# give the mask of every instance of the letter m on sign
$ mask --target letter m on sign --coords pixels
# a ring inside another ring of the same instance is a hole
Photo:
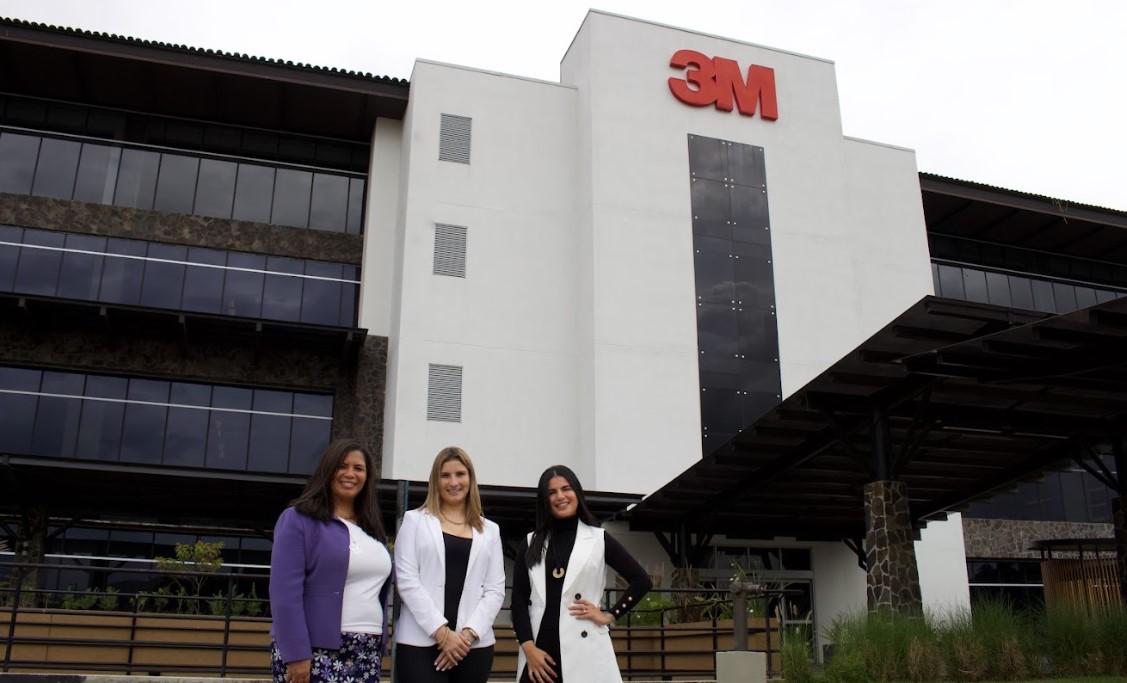
[[[741,115],[754,116],[758,107],[761,118],[774,121],[778,119],[778,112],[774,74],[773,69],[753,64],[748,68],[746,80],[742,77],[737,61],[719,57],[713,59],[717,89],[716,108],[725,111],[733,111],[733,99]]]

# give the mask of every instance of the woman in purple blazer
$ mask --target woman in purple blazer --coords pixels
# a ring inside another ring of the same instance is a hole
[[[392,563],[376,499],[376,479],[369,476],[374,470],[370,452],[356,440],[337,440],[328,446],[302,494],[280,515],[274,531],[269,591],[273,621],[272,666],[274,683],[334,683],[347,680],[356,683],[377,683],[380,677],[388,612],[388,600]]]

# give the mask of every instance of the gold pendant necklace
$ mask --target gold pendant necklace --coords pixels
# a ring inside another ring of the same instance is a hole
[[[566,569],[562,567],[557,567],[552,570],[552,576],[557,579],[560,579],[564,577],[566,573]]]

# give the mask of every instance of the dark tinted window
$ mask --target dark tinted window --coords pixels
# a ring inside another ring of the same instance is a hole
[[[102,284],[98,300],[113,303],[136,305],[139,301],[145,266],[145,261],[136,257],[144,257],[147,252],[147,244],[140,241],[112,238],[107,241],[107,254],[115,254],[119,256],[107,256],[104,261]]]
[[[291,444],[288,471],[294,474],[311,474],[319,461],[321,454],[330,441],[331,422],[324,420],[315,420],[303,418],[293,418]]]
[[[170,308],[179,308],[181,301],[181,297],[186,267],[180,263],[174,263],[166,261],[183,262],[187,256],[187,248],[183,246],[156,244],[148,244],[148,257],[161,260],[145,261],[144,280],[140,304],[147,306]]]
[[[90,300],[97,300],[102,272],[104,257],[100,255],[106,249],[106,238],[86,235],[68,234],[65,241],[65,248],[95,253],[78,253],[69,251],[63,254],[57,295],[61,297]]]
[[[266,223],[270,222],[275,170],[273,168],[244,163],[239,165],[234,203],[233,218],[237,220],[242,220]]]
[[[26,194],[31,192],[39,146],[39,138],[6,132],[0,135],[0,192]]]
[[[348,179],[340,176],[316,173],[313,178],[309,225],[314,228],[324,230],[344,232],[346,228],[348,207]]]
[[[134,208],[149,209],[153,208],[153,200],[160,162],[160,153],[129,149],[122,150],[114,199],[114,205]]]
[[[251,419],[250,445],[247,469],[251,471],[282,472],[287,471],[291,425],[291,418],[287,416],[254,414]],[[253,403],[255,411],[279,413],[292,413],[293,393],[255,389]]]
[[[163,463],[167,465],[197,467],[204,465],[207,439],[209,411],[185,406],[209,406],[211,398],[211,387],[202,385],[174,382],[171,386],[169,402],[174,405],[168,410],[167,431],[165,439]]]
[[[230,218],[232,214],[232,205],[234,199],[237,167],[235,163],[211,159],[205,159],[200,162],[199,182],[196,195],[195,214],[220,218]]]
[[[224,410],[212,410],[209,423],[206,462],[208,468],[243,470],[246,466],[250,420],[249,413]],[[242,410],[251,410],[253,390],[218,386],[213,388],[213,396],[212,405],[216,408],[224,408]]]
[[[22,240],[22,230],[14,227],[0,225],[0,242],[6,242],[10,244],[0,244],[0,291],[11,291],[14,286],[16,272],[21,249],[18,245]]]
[[[85,400],[83,406],[76,454],[78,458],[100,460],[117,460],[120,451],[124,404],[113,399],[126,399],[127,380],[121,378],[98,376],[90,376],[86,378],[85,396],[112,400]]]
[[[255,317],[260,316],[264,283],[264,275],[261,271],[265,269],[266,258],[260,255],[237,253],[229,253],[227,261],[228,267],[234,269],[226,271],[226,283],[224,288],[222,313],[227,315]]]
[[[73,193],[81,146],[79,142],[49,138],[44,138],[41,143],[38,163],[36,170],[32,194],[39,196],[70,199]]]
[[[0,423],[0,452],[17,453],[30,453],[37,401],[37,397],[23,394],[0,393],[0,413],[4,418]],[[0,367],[0,389],[35,392],[39,390],[41,373],[35,370]]]
[[[299,320],[300,316],[304,278],[269,274],[265,276],[262,312],[262,318],[295,321]],[[302,274],[306,265],[300,260],[282,257],[268,257],[265,268],[272,272]]]
[[[138,402],[127,405],[125,414],[121,450],[121,460],[127,462],[160,464],[168,409],[165,405],[146,405],[156,403],[167,403],[169,399],[170,382],[139,379],[131,379],[129,383],[128,396],[129,400]]]
[[[50,296],[55,295],[62,259],[62,253],[54,249],[63,247],[65,243],[65,233],[28,229],[24,233],[23,242],[26,246],[22,248],[15,283],[15,291],[23,293]],[[41,249],[30,245],[46,247]]]
[[[200,163],[199,158],[165,153],[161,155],[159,174],[153,208],[160,211],[188,214],[192,212],[195,183]]]
[[[121,148],[86,143],[83,145],[73,198],[80,201],[108,204],[112,202],[116,185],[118,167],[121,156]]]
[[[357,321],[357,310],[359,290],[359,285],[355,283],[342,283],[340,325],[355,326]],[[359,269],[354,266],[344,266],[343,271],[346,279],[359,280]]]
[[[202,266],[186,266],[181,307],[185,310],[212,313],[217,313],[221,310],[225,273],[224,269]],[[193,247],[188,249],[188,262],[213,266],[222,266],[226,264],[227,256],[225,252],[210,249]]]
[[[40,396],[35,423],[32,448],[32,453],[45,457],[56,457],[69,458],[74,456],[78,433],[79,421],[83,402],[82,398],[85,376],[77,374],[46,371],[43,375],[41,391],[47,394],[56,394],[61,396]],[[66,398],[62,396],[73,396],[76,398]]]
[[[298,227],[307,227],[309,220],[310,197],[312,180],[312,173],[287,169],[278,169],[276,173],[271,222],[277,224]]]
[[[347,231],[352,234],[359,234],[362,230],[362,225],[364,210],[365,183],[363,179],[353,178],[349,180],[349,193],[348,208]]]
[[[339,307],[341,292],[340,279],[342,272],[340,264],[334,264],[310,261],[306,263],[306,275],[326,278],[336,278],[332,280],[326,280],[309,278],[305,278],[302,296],[302,308],[301,321],[315,324],[332,325],[340,324]]]

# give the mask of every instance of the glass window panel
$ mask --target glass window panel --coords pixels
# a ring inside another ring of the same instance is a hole
[[[196,193],[195,214],[220,218],[231,218],[232,208],[235,192],[237,164],[233,162],[210,159],[203,159],[200,164],[198,187]]]
[[[1014,307],[1026,310],[1035,310],[1035,305],[1031,281],[1028,277],[1012,276],[1008,276],[1012,303]]]
[[[19,194],[27,194],[31,192],[40,141],[40,137],[4,132],[0,137],[0,192]]]
[[[1052,284],[1053,296],[1057,313],[1068,313],[1078,309],[1076,292],[1074,286],[1069,284],[1056,282]]]
[[[224,290],[222,313],[233,316],[260,317],[264,284],[264,274],[260,272],[248,272],[234,268],[251,269],[255,271],[265,270],[266,258],[260,255],[240,253],[229,253],[228,258],[228,268]]]
[[[736,299],[734,282],[735,276],[735,260],[729,241],[699,237],[694,238],[694,267],[695,287],[698,303],[733,305]]]
[[[286,275],[266,275],[263,296],[262,317],[276,320],[299,321],[301,312],[302,290],[305,279]],[[305,264],[302,260],[282,257],[267,257],[266,269],[271,272],[299,274],[304,272]]]
[[[184,261],[187,257],[187,248],[183,246],[158,244],[148,244],[148,257],[159,261],[150,260],[145,262],[144,279],[141,296],[141,305],[174,309],[180,307],[183,285],[185,277],[186,266],[178,263],[168,263],[163,261]]]
[[[341,284],[339,280],[342,273],[341,264],[307,261],[306,266],[306,275],[318,277],[337,278],[337,280],[324,280],[305,278],[303,285],[302,300],[301,321],[314,324],[331,325],[339,324],[340,317],[339,306],[341,294]]]
[[[313,178],[309,225],[317,229],[338,232],[344,232],[346,228],[348,205],[348,179],[342,176],[320,173],[315,173]]]
[[[11,226],[0,225],[0,242],[5,242],[10,244],[0,244],[0,291],[11,291],[14,286],[19,257],[22,250],[19,246],[14,246],[22,243],[22,229]]]
[[[82,149],[73,198],[78,201],[106,204],[112,204],[121,154],[121,148],[84,143]]]
[[[735,185],[730,187],[732,236],[735,241],[764,245],[770,245],[768,203],[766,190],[757,186],[753,187]]]
[[[696,178],[691,183],[691,208],[693,216],[693,234],[728,240],[732,238],[729,191],[727,185],[719,181]]]
[[[273,198],[271,222],[275,224],[299,227],[307,227],[309,220],[310,197],[313,173],[288,169],[277,169]]]
[[[146,255],[148,245],[143,241],[110,238],[107,243],[106,254],[115,254],[120,256],[106,256],[103,268],[102,284],[98,300],[112,303],[136,305],[139,301],[145,266],[145,261],[141,258]]]
[[[175,382],[171,384],[170,401],[173,405],[168,412],[163,461],[164,465],[191,467],[204,466],[205,460],[209,410],[174,406],[209,406],[211,401],[211,386]]]
[[[32,430],[36,414],[37,397],[24,394],[0,393],[0,414],[6,418],[0,421],[0,452],[17,453],[27,453],[31,452]],[[0,367],[0,389],[17,391],[38,392],[41,375],[40,371],[6,367]]]
[[[233,218],[239,220],[269,223],[274,186],[275,169],[268,167],[242,163],[238,167],[236,188],[234,200]]]
[[[41,396],[35,423],[32,447],[32,452],[39,456],[69,458],[74,456],[82,405],[85,376],[80,374],[44,371],[41,391],[45,394],[55,394],[59,396]],[[70,395],[75,398],[63,398]]]
[[[745,308],[769,309],[774,305],[775,297],[772,257],[769,245],[758,245],[736,242],[732,246],[736,291],[736,305]]]
[[[294,395],[294,414],[311,416],[326,417],[332,417],[333,413],[333,396],[326,394],[310,394],[298,393]]]
[[[357,178],[350,178],[349,183],[348,216],[346,229],[349,234],[360,234],[362,230],[363,219],[365,208],[364,204],[365,188],[365,180]]]
[[[1097,301],[1095,290],[1088,287],[1075,286],[1075,292],[1078,308],[1085,308],[1096,305]]]
[[[738,331],[735,307],[716,304],[697,304],[699,362],[700,370],[708,372],[737,373],[739,368],[738,357]]]
[[[1011,305],[1011,297],[1009,287],[1009,277],[1003,273],[986,272],[986,284],[989,303],[1007,307]]]
[[[151,532],[113,529],[110,533],[109,548],[110,556],[138,558],[148,558],[152,556],[153,533]]]
[[[286,472],[288,467],[291,418],[275,415],[266,415],[254,414],[252,418],[247,470],[270,472]],[[291,413],[293,402],[292,392],[260,390],[255,390],[253,403],[255,411],[278,413]]]
[[[963,275],[965,294],[966,299],[973,302],[984,303],[988,303],[988,295],[986,281],[986,274],[982,271],[969,268],[963,268]]]
[[[241,141],[242,135],[240,129],[224,126],[207,125],[204,131],[204,144],[208,149],[235,154],[241,152]]]
[[[85,400],[81,416],[76,456],[84,459],[116,461],[119,457],[121,442],[122,423],[124,415],[124,404],[116,401]],[[90,375],[86,380],[85,393],[87,397],[97,397],[113,399],[125,399],[128,381],[121,378]]]
[[[63,254],[57,296],[85,300],[97,300],[103,265],[104,257],[100,255],[106,249],[106,238],[86,235],[68,234],[65,240],[65,245],[68,250],[77,250],[77,252],[68,251]]]
[[[144,405],[140,403],[132,403],[126,406],[121,449],[121,461],[158,464],[161,460],[168,408],[163,405]],[[131,379],[129,383],[128,398],[132,401],[148,403],[169,403],[170,382],[139,379]]]
[[[17,125],[27,125],[31,127],[41,127],[46,120],[47,112],[47,106],[45,102],[38,100],[13,97],[8,100],[6,115],[8,121]]]
[[[241,412],[231,412],[224,410],[212,410],[209,421],[206,466],[210,468],[238,470],[244,470],[246,466],[250,421],[250,414]],[[253,390],[218,386],[213,388],[212,405],[216,408],[250,410],[252,406]]]
[[[740,397],[736,390],[724,389],[713,387],[703,387],[701,393],[701,408],[702,428],[711,433],[717,433],[734,434],[742,425],[742,409]]]
[[[1055,311],[1055,304],[1053,296],[1053,289],[1051,283],[1043,280],[1031,279],[1031,285],[1033,290],[1034,310],[1051,313]]]
[[[688,143],[689,161],[692,177],[724,181],[728,176],[728,160],[729,146],[721,140],[696,136],[690,136]]]
[[[932,263],[931,267],[932,271],[933,285],[933,289],[934,293],[938,295],[940,286],[939,281],[939,277],[938,264]]]
[[[73,141],[50,138],[44,138],[41,143],[38,163],[36,169],[32,194],[39,196],[70,199],[73,193],[81,148],[81,143]]]
[[[357,308],[359,292],[359,284],[343,283],[341,291],[341,307],[339,320],[338,324],[344,326],[355,327],[357,323]]]
[[[17,270],[14,290],[23,293],[49,296],[53,296],[56,292],[63,253],[54,249],[41,249],[25,246],[22,250]],[[33,245],[56,248],[62,248],[65,244],[65,233],[31,229],[25,229],[23,240],[24,245]]]
[[[735,312],[737,323],[738,335],[736,352],[742,356],[741,360],[751,361],[751,360],[773,364],[778,357],[779,351],[776,317],[772,315],[770,310],[746,308]],[[776,393],[779,387],[773,387],[771,393]],[[775,376],[778,377],[776,368]]]
[[[964,299],[965,295],[963,282],[962,269],[958,267],[939,264],[938,266],[940,287],[938,294],[943,297],[957,299]]]
[[[165,153],[161,155],[159,174],[153,208],[160,211],[188,214],[192,213],[196,179],[200,164],[198,158]]]
[[[223,268],[195,266],[186,266],[181,307],[185,310],[212,313],[218,313],[222,306],[224,281],[226,272]],[[204,264],[211,266],[222,266],[226,265],[227,255],[224,251],[193,247],[188,249],[188,258],[189,263]]]
[[[49,128],[53,130],[60,130],[73,133],[81,133],[85,131],[87,112],[87,107],[58,103],[51,103],[48,107],[46,120]]]
[[[807,571],[812,569],[811,554],[810,550],[806,549],[788,549],[784,548],[782,551],[782,557],[783,567],[787,570]]]
[[[124,149],[121,156],[113,205],[119,206],[146,209],[152,208],[161,155],[159,153],[132,149]]]
[[[1064,509],[1064,521],[1077,522],[1089,522],[1087,511],[1087,503],[1082,479],[1085,474],[1081,472],[1070,471],[1059,473],[1061,483],[1062,497]]]
[[[730,181],[738,184],[761,188],[765,186],[766,180],[765,175],[764,152],[762,148],[750,145],[740,144],[728,144],[727,148],[728,164],[728,176]]]
[[[300,474],[307,475],[312,473],[320,459],[322,453],[330,442],[331,421],[295,417],[292,421],[292,431],[288,472],[292,474]]]
[[[314,163],[316,150],[314,141],[308,139],[283,136],[279,138],[278,149],[278,157],[282,159],[300,163]]]
[[[1121,293],[1113,291],[1100,289],[1095,291],[1098,304],[1108,302],[1120,297]],[[2,282],[2,269],[3,271],[2,261],[3,257],[0,251],[0,282]]]

